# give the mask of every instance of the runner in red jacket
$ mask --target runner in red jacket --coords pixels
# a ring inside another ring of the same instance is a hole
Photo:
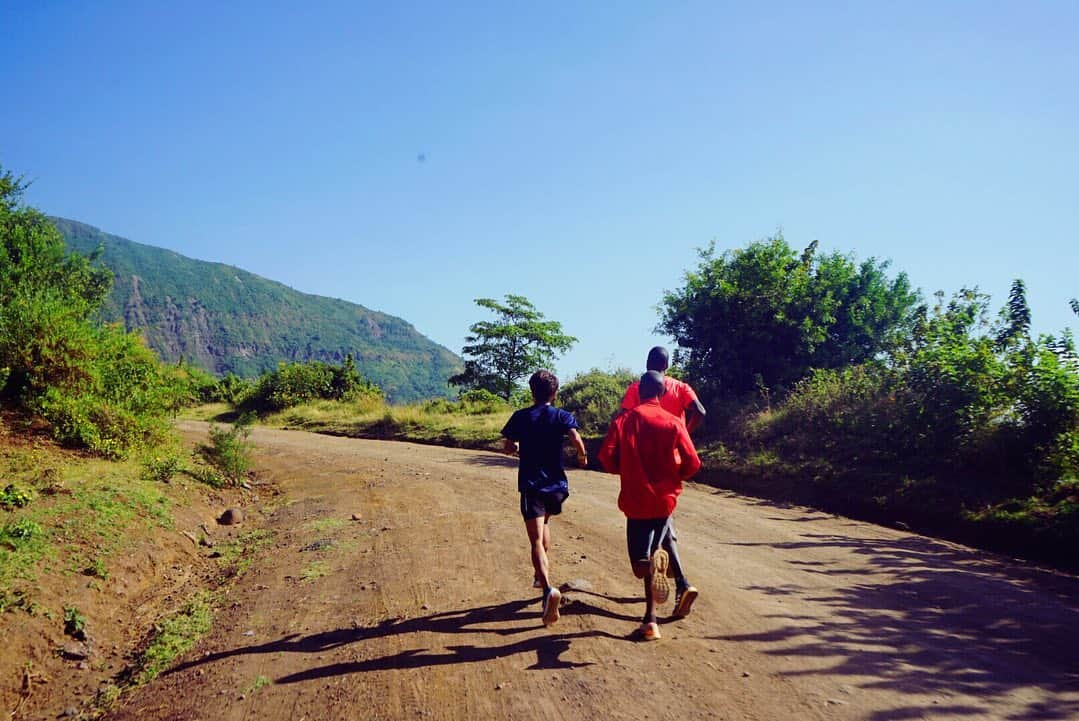
[[[654,604],[666,602],[670,589],[666,575],[668,555],[660,546],[685,481],[699,470],[701,463],[684,424],[660,406],[659,399],[664,392],[664,377],[656,371],[649,371],[641,377],[639,389],[642,404],[619,416],[613,421],[599,453],[599,459],[606,471],[620,475],[622,482],[617,504],[627,518],[627,547],[635,576],[644,579],[646,610],[640,631],[646,640],[660,639]]]

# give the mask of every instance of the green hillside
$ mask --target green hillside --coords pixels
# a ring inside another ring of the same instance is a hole
[[[114,273],[114,286],[103,310],[105,320],[123,322],[127,328],[141,330],[149,345],[167,362],[183,359],[220,375],[230,371],[247,378],[275,368],[279,361],[317,360],[340,363],[351,352],[361,372],[380,386],[393,403],[450,394],[445,380],[461,369],[461,360],[452,352],[426,338],[404,320],[337,299],[305,294],[232,266],[187,258],[171,251],[137,243],[73,220],[52,218],[70,247],[85,255],[104,245],[103,263]]]

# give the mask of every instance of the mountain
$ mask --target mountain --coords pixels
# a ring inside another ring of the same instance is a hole
[[[284,285],[228,265],[191,259],[171,251],[137,243],[69,219],[51,218],[71,249],[86,255],[103,246],[102,262],[114,273],[113,288],[101,313],[107,322],[123,322],[129,330],[141,330],[148,344],[167,362],[186,361],[217,374],[231,372],[249,378],[276,367],[279,361],[316,360],[339,363],[351,352],[360,371],[383,389],[389,401],[404,402],[449,394],[446,379],[460,370],[463,361],[455,354],[425,337],[406,321],[346,301],[301,293]]]

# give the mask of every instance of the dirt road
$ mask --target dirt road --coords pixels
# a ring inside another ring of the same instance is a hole
[[[569,592],[560,623],[543,629],[517,504],[513,459],[487,453],[256,429],[260,475],[280,484],[290,502],[270,517],[276,545],[237,583],[209,635],[174,669],[134,695],[112,719],[332,720],[339,719],[873,719],[1079,719],[1079,579],[1024,568],[961,547],[799,508],[784,508],[703,487],[688,487],[677,512],[684,559],[701,596],[691,617],[662,625],[663,641],[643,644],[631,637],[644,606],[625,557],[623,520],[616,509],[617,477],[571,470],[571,498],[553,527],[552,576],[559,581],[585,580],[592,590]],[[204,427],[191,423],[184,431],[199,434]]]

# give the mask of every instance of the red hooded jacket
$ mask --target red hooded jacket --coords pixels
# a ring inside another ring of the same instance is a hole
[[[599,460],[607,472],[620,474],[622,484],[617,504],[627,518],[636,519],[663,518],[672,515],[684,482],[700,469],[701,463],[683,422],[660,407],[659,398],[652,398],[613,420],[599,453]]]

